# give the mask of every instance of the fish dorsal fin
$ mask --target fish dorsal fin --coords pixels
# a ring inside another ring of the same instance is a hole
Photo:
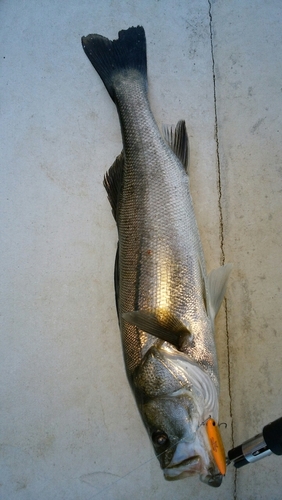
[[[120,155],[116,159],[113,164],[105,175],[104,180],[104,186],[107,192],[108,196],[112,209],[113,215],[117,222],[117,210],[119,197],[122,191],[123,178],[124,156],[123,150]]]
[[[184,341],[189,336],[191,339],[191,334],[188,328],[181,320],[170,314],[166,314],[164,320],[160,319],[157,313],[142,310],[138,311],[134,311],[122,314],[123,319],[129,323],[137,327],[141,330],[154,336],[170,343],[178,348],[180,348]]]
[[[189,151],[189,142],[185,122],[184,120],[180,120],[177,124],[175,128],[171,126],[163,126],[163,132],[165,140],[182,163],[187,173],[188,173]]]
[[[209,316],[213,322],[218,312],[223,299],[225,294],[228,279],[232,269],[232,264],[226,264],[212,271],[208,276],[206,282],[206,293],[207,311]]]
[[[201,273],[201,279],[202,277],[201,285],[203,296],[205,307],[207,313],[208,315],[208,298],[207,283],[206,274],[204,271],[203,265],[200,258],[198,258],[198,262]]]

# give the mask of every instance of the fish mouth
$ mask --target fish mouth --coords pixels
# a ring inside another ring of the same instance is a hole
[[[213,487],[218,487],[221,485],[223,477],[221,473],[220,473],[212,475],[212,474],[205,475],[207,476],[201,475],[200,478],[201,482]]]
[[[200,456],[196,455],[177,463],[174,463],[168,466],[163,470],[165,479],[168,480],[176,480],[195,475],[200,473],[202,469],[202,464]]]

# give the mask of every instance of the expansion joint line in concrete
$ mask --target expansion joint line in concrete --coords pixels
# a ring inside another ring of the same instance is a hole
[[[211,51],[212,65],[213,83],[214,105],[215,131],[217,166],[218,203],[220,234],[221,262],[222,266],[225,262],[224,235],[222,200],[221,164],[220,163],[219,144],[218,123],[216,89],[215,61],[214,56],[213,33],[212,22],[213,24],[212,13],[212,9],[211,0],[208,0],[209,10],[209,17],[210,39]],[[231,384],[230,348],[229,335],[228,314],[227,299],[224,299],[225,318],[226,330],[226,340],[228,368],[228,388],[230,405],[229,407],[231,422],[231,437],[232,447],[234,447],[234,438],[233,415]],[[235,469],[233,488],[233,500],[237,500],[237,472]]]
[[[214,105],[215,129],[216,152],[217,160],[217,174],[218,196],[219,222],[220,228],[220,237],[221,259],[221,264],[225,263],[224,238],[223,218],[222,203],[222,193],[221,174],[221,170],[219,150],[218,122],[217,110],[216,91],[215,63],[214,56],[213,36],[212,27],[212,13],[211,2],[212,1],[208,0],[209,5],[210,35],[211,53],[212,61],[213,83]]]

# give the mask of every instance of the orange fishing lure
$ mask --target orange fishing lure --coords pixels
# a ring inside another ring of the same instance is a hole
[[[206,423],[207,434],[209,439],[213,456],[217,466],[222,475],[225,475],[226,471],[226,459],[224,447],[221,436],[219,428],[215,421],[211,418],[209,418]]]

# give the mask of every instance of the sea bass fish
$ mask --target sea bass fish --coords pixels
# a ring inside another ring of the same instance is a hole
[[[119,241],[115,265],[115,282],[116,302],[127,376],[142,418],[166,479],[171,480],[199,474],[202,481],[213,486],[220,486],[223,475],[213,454],[205,423],[209,418],[218,423],[218,398],[219,388],[217,362],[214,340],[214,320],[223,298],[231,265],[223,266],[207,275],[204,257],[190,194],[188,169],[188,139],[184,120],[180,121],[174,129],[167,128],[163,139],[149,106],[147,87],[146,41],[143,27],[137,26],[119,32],[119,38],[112,41],[94,33],[82,38],[84,51],[103,81],[117,108],[122,132],[123,149],[105,176],[104,183],[117,225]]]

